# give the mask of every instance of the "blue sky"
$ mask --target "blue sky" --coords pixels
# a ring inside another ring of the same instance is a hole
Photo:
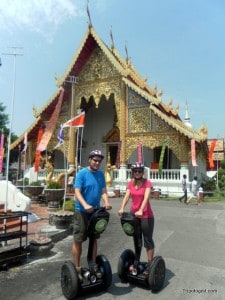
[[[179,104],[179,115],[183,120],[185,116],[185,104],[188,103],[190,119],[194,129],[198,130],[204,123],[208,128],[208,138],[225,137],[225,82],[225,1],[219,0],[89,0],[89,8],[93,27],[105,43],[110,46],[110,29],[112,28],[114,43],[122,57],[126,58],[125,45],[133,65],[141,76],[148,78],[148,83],[151,87],[158,86],[158,90],[163,90],[162,102],[167,103],[172,99],[174,108]],[[40,109],[49,99],[57,89],[54,78],[55,74],[59,77],[63,75],[78,48],[87,29],[88,23],[86,8],[87,1],[83,0],[0,0],[0,55],[2,62],[0,69],[0,100],[7,108],[6,112],[10,115],[12,111],[12,99],[14,99],[12,130],[16,135],[21,135],[34,120],[32,106]],[[17,53],[22,54],[16,57],[16,68],[15,97],[12,96],[13,86],[13,55],[3,55],[11,53],[14,46],[23,48],[17,49]]]

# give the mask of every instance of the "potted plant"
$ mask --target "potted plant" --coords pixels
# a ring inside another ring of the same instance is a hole
[[[36,200],[37,197],[42,194],[42,193],[44,189],[44,185],[42,185],[41,181],[35,181],[33,182],[32,182],[28,185],[25,187],[25,191],[30,195],[32,200]]]
[[[54,246],[54,245],[51,238],[49,238],[46,234],[44,235],[38,233],[34,236],[36,237],[30,241],[29,244],[29,252],[31,256],[36,256],[40,257],[47,256],[49,255],[51,250]]]
[[[16,186],[20,191],[24,193],[24,191],[29,184],[29,179],[27,178],[25,178],[21,180],[17,180],[16,185]]]
[[[58,209],[60,206],[60,202],[63,198],[64,196],[65,190],[59,182],[55,181],[51,181],[44,190],[44,194],[46,198],[47,204],[48,202],[48,207],[54,209]]]
[[[74,200],[72,199],[65,199],[64,197],[63,205],[62,209],[60,209],[49,216],[49,223],[56,226],[57,229],[65,229],[69,228],[73,221],[74,211]]]

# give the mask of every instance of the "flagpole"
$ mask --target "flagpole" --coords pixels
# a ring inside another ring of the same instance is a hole
[[[80,157],[79,162],[81,166],[82,151],[82,145],[83,135],[83,131],[84,127],[82,127],[81,132],[80,146]]]
[[[63,150],[64,154],[64,168],[66,171],[66,173],[64,178],[64,182],[65,188],[64,195],[63,208],[63,212],[65,209],[66,193],[67,188],[68,176],[68,163],[66,163],[66,161],[65,156],[66,158],[65,151],[66,153],[65,147],[65,143],[63,144],[64,152]]]
[[[24,181],[25,181],[25,177],[26,163],[26,150],[25,148],[24,157],[24,165],[23,178],[22,176],[23,180],[23,192],[24,194],[24,186],[25,182]]]
[[[16,78],[16,59],[18,55],[22,56],[22,54],[17,53],[18,49],[23,49],[20,47],[11,47],[12,49],[12,53],[1,53],[4,55],[12,55],[14,59],[13,68],[13,78],[12,93],[11,106],[10,123],[10,127],[8,139],[7,151],[7,155],[6,174],[6,194],[4,210],[5,212],[7,211],[8,197],[8,190],[9,172],[10,154],[10,150],[12,131],[12,127],[14,111],[15,88]]]
[[[78,146],[79,140],[79,129],[81,127],[77,127],[79,128],[76,130],[77,131],[76,142],[76,149],[75,153],[76,151],[76,156],[75,161],[76,159],[75,163],[76,167],[76,173],[77,175],[78,167],[78,150],[79,144]]]

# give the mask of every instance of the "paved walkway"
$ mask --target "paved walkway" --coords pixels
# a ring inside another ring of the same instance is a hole
[[[31,203],[30,212],[33,214],[29,217],[28,230],[28,241],[32,240],[33,239],[38,236],[46,236],[51,237],[54,242],[55,242],[68,235],[68,230],[62,230],[56,229],[56,227],[55,226],[50,224],[49,221],[49,216],[56,210],[52,209],[49,209],[46,205],[37,203],[37,202],[32,201]]]
[[[41,205],[38,203],[32,201],[31,204],[30,211],[32,214],[30,221],[28,225],[28,240],[30,240],[34,238],[43,228],[49,225],[49,214],[53,212],[51,212],[49,211],[47,206],[43,205]]]

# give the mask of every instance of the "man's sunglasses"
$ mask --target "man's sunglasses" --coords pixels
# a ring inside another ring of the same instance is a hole
[[[133,169],[133,173],[142,173],[144,171],[141,169]]]
[[[101,163],[102,160],[100,160],[92,158],[92,160],[96,163]]]

